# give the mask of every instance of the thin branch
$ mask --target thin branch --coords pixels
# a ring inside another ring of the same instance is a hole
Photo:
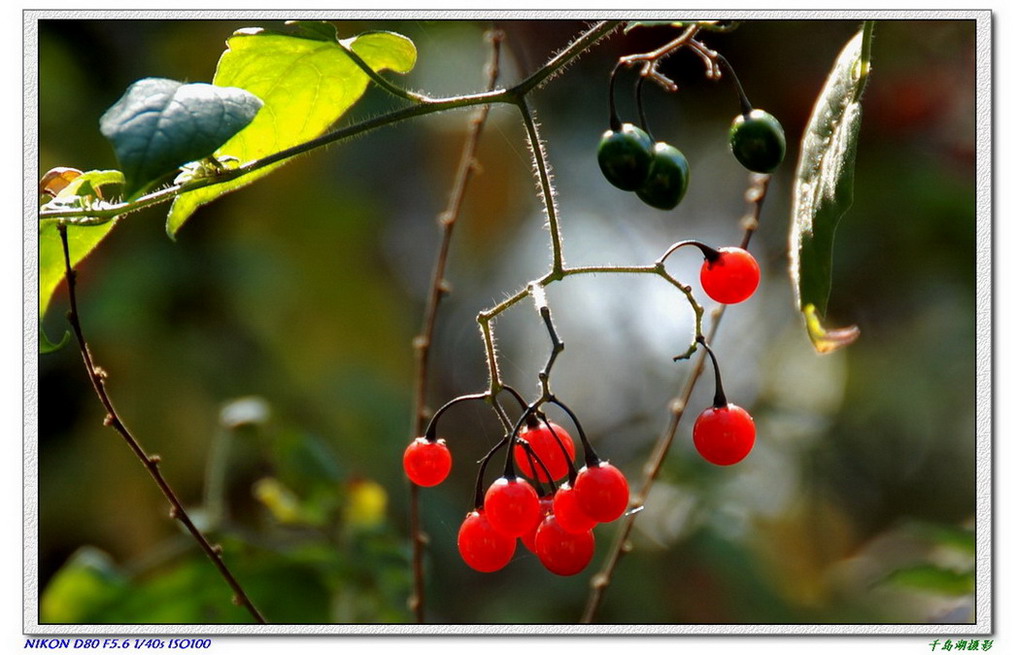
[[[512,92],[518,97],[522,97],[561,70],[591,46],[608,35],[619,26],[623,21],[601,21],[588,30],[563,50],[552,58],[543,66],[513,88]]]
[[[702,353],[696,360],[680,394],[669,403],[670,420],[666,429],[657,441],[651,457],[645,465],[645,476],[639,491],[632,497],[631,504],[635,507],[643,506],[667,456],[690,397],[703,370],[706,355]],[[631,549],[629,538],[638,513],[629,513],[618,530],[606,560],[600,572],[593,576],[590,583],[590,592],[581,621],[583,623],[592,623],[600,606],[606,590],[611,583],[620,558]],[[768,175],[751,174],[751,183],[744,195],[750,209],[743,219],[744,233],[741,245],[746,249],[758,225],[761,211],[770,179]],[[710,344],[713,340],[727,305],[721,305],[713,312],[713,320],[705,340]]]
[[[672,92],[677,90],[677,85],[658,70],[659,63],[665,58],[690,43],[700,29],[699,25],[691,24],[677,37],[668,43],[650,52],[630,55],[620,58],[619,64],[627,66],[641,65],[641,76],[652,80],[668,91]]]
[[[111,427],[119,433],[131,450],[147,470],[171,506],[170,516],[183,524],[215,566],[234,593],[233,602],[245,608],[258,623],[265,624],[266,620],[250,599],[224,562],[219,545],[212,545],[192,521],[174,491],[161,473],[159,466],[161,459],[158,455],[148,455],[138,441],[127,428],[117,413],[105,389],[106,372],[95,364],[84,336],[77,307],[76,290],[76,273],[71,264],[66,225],[58,225],[62,242],[70,308],[67,316],[77,340],[84,364],[95,393],[106,411],[104,425]]]
[[[476,156],[479,139],[488,116],[491,105],[485,104],[476,109],[471,120],[447,207],[439,216],[437,221],[442,233],[440,246],[435,260],[421,332],[413,341],[416,356],[413,438],[421,434],[429,418],[430,411],[426,405],[426,391],[429,379],[429,361],[437,314],[441,300],[447,292],[445,273],[453,230],[458,219],[467,189],[477,167]],[[410,481],[410,525],[413,554],[412,558],[414,590],[408,604],[418,623],[425,623],[425,578],[423,568],[423,553],[427,539],[422,529],[419,514],[419,487]],[[504,34],[492,31],[489,36],[492,50],[487,68],[487,91],[494,89],[499,75],[500,50]]]

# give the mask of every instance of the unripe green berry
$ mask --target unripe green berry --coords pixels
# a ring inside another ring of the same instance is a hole
[[[652,139],[645,131],[629,123],[624,123],[619,131],[608,130],[602,136],[597,153],[599,165],[604,175],[609,182],[621,190],[634,191],[642,185],[648,173],[652,157]]]
[[[782,162],[786,151],[786,142],[783,128],[775,117],[765,111],[755,109],[746,117],[741,114],[734,119],[729,132],[730,148],[736,159],[748,170],[758,173],[770,173]]]
[[[654,145],[652,160],[645,182],[637,191],[637,195],[647,204],[658,209],[665,210],[673,209],[684,198],[689,182],[689,165],[683,154],[676,148],[664,142],[658,142]]]

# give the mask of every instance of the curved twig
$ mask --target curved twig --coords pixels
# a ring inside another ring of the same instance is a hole
[[[245,608],[258,623],[265,624],[266,620],[250,599],[223,560],[221,547],[210,543],[203,533],[194,524],[176,494],[163,475],[159,467],[161,459],[159,455],[149,455],[125,425],[113,405],[105,387],[106,371],[95,364],[84,336],[77,307],[76,290],[76,272],[71,265],[66,225],[59,225],[58,229],[62,242],[70,308],[67,317],[77,340],[85,367],[94,390],[106,413],[103,423],[117,431],[148,472],[170,504],[170,516],[180,521],[213,563],[234,593],[233,602]]]

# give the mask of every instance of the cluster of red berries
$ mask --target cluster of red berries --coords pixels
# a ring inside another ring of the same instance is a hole
[[[573,439],[562,426],[544,419],[532,419],[517,432],[508,471],[487,488],[476,508],[467,515],[458,532],[458,549],[466,564],[479,572],[494,572],[506,566],[514,556],[518,540],[553,574],[568,576],[582,572],[591,561],[595,547],[593,528],[598,524],[612,521],[625,514],[629,500],[628,482],[621,471],[585,448],[586,466],[576,471],[574,462],[575,448]],[[409,445],[402,460],[409,479],[422,486],[432,486],[444,480],[450,469],[450,455],[443,441],[421,437]],[[542,495],[543,483],[554,485],[554,491]],[[553,483],[566,478],[559,486]],[[522,475],[515,475],[515,466]]]

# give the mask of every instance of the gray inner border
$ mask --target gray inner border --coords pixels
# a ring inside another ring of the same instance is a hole
[[[38,21],[49,19],[138,19],[161,20],[242,18],[283,20],[298,19],[336,20],[341,19],[513,19],[594,20],[614,18],[673,19],[673,12],[647,11],[504,11],[472,12],[426,10],[404,11],[322,11],[150,10],[111,11],[23,10],[24,57],[23,68],[24,123],[23,128],[24,307],[23,524],[23,632],[27,635],[119,634],[234,635],[803,635],[987,635],[993,633],[993,372],[993,230],[992,13],[988,10],[756,11],[701,9],[679,11],[683,18],[857,20],[971,20],[976,22],[976,393],[976,561],[975,624],[807,625],[391,625],[46,625],[39,624],[38,531],[38,248],[36,188],[38,176]]]

